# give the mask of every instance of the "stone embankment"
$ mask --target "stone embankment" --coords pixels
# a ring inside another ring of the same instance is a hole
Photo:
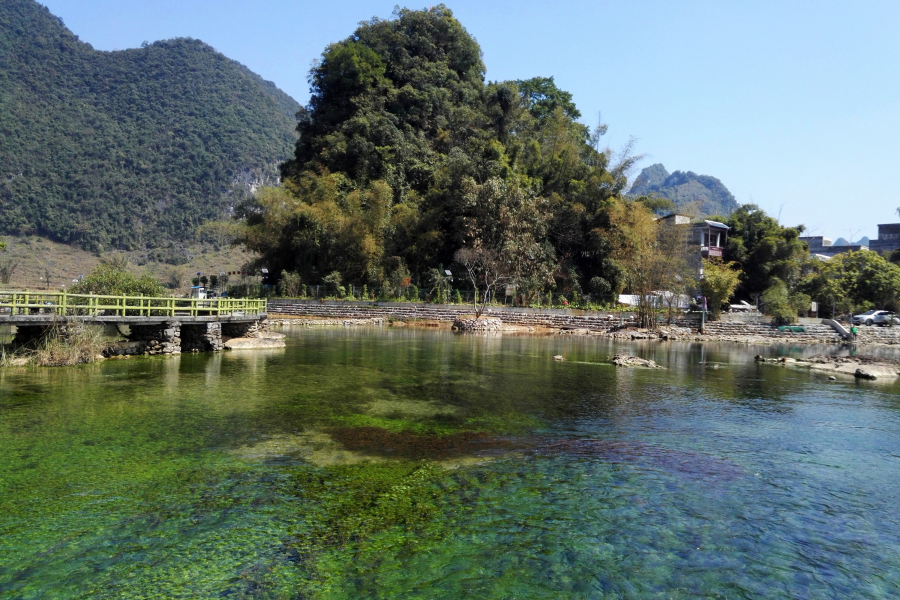
[[[278,314],[341,320],[386,319],[432,321],[453,321],[460,318],[471,318],[474,312],[470,306],[402,303],[316,301],[277,299],[268,302],[268,311],[274,322],[278,322]],[[605,333],[634,322],[631,313],[605,313],[567,309],[538,309],[511,307],[488,307],[482,317],[497,318],[507,325],[565,330],[583,330],[589,332]],[[691,316],[677,320],[676,324],[686,328],[697,328],[700,318]]]
[[[725,341],[762,344],[775,342],[782,343],[840,343],[844,341],[841,335],[828,325],[820,324],[810,324],[802,326],[804,331],[781,330],[776,326],[769,324],[763,324],[718,321],[705,324],[704,332],[701,338],[707,340]]]
[[[635,328],[633,316],[628,313],[607,313],[560,309],[543,309],[492,307],[485,311],[484,317],[499,318],[504,326],[510,325],[550,330],[562,335],[597,335],[618,339],[641,340],[718,341],[759,344],[838,344],[845,343],[841,335],[830,326],[822,323],[803,324],[803,331],[784,331],[771,324],[721,321],[706,323],[702,335],[698,330],[700,325],[699,316],[691,314],[653,331]],[[277,299],[269,301],[268,310],[274,324],[279,322],[278,315],[288,315],[305,319],[285,319],[285,323],[306,325],[341,325],[379,323],[385,321],[454,321],[472,316],[472,308],[455,305],[442,305],[403,303],[319,301]],[[856,342],[862,344],[900,345],[900,327],[860,327]]]

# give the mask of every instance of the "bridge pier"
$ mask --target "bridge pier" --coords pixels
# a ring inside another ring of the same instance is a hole
[[[129,340],[133,342],[140,342],[145,349],[141,352],[152,355],[165,354],[177,355],[181,353],[181,335],[182,323],[178,321],[169,321],[159,324],[134,324],[130,325],[131,333]]]
[[[181,328],[181,352],[217,352],[223,350],[222,334],[223,336],[223,324],[219,322],[209,322],[205,323],[182,323]]]
[[[44,325],[21,325],[16,327],[16,332],[11,343],[15,346],[24,346],[42,338],[48,330],[48,326]]]

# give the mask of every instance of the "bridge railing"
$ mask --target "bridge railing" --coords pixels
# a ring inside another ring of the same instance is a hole
[[[267,301],[263,299],[245,299],[217,298],[209,299],[81,294],[73,294],[65,292],[0,291],[0,316],[48,314],[66,316],[252,316],[266,312]]]

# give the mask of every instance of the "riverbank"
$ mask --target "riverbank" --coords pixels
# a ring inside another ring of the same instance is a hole
[[[694,313],[685,314],[653,331],[634,327],[635,319],[633,313],[586,311],[571,309],[543,309],[512,307],[490,307],[484,312],[484,317],[499,318],[503,325],[500,331],[552,335],[590,335],[616,339],[708,342],[731,342],[745,344],[846,344],[842,334],[824,322],[803,323],[800,330],[780,328],[768,323],[733,321],[719,321],[706,323],[701,334],[701,315]],[[451,326],[454,320],[472,315],[472,309],[467,306],[406,303],[320,301],[275,299],[268,302],[269,324],[287,326],[307,326],[383,324],[393,325],[397,323],[433,327]],[[900,328],[861,327],[855,343],[861,345],[900,346]]]

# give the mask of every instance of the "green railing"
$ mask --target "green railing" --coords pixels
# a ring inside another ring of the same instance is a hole
[[[33,315],[91,316],[252,316],[266,312],[267,301],[263,299],[233,299],[229,298],[197,299],[169,298],[134,296],[121,296],[40,292],[0,291],[0,316]]]

